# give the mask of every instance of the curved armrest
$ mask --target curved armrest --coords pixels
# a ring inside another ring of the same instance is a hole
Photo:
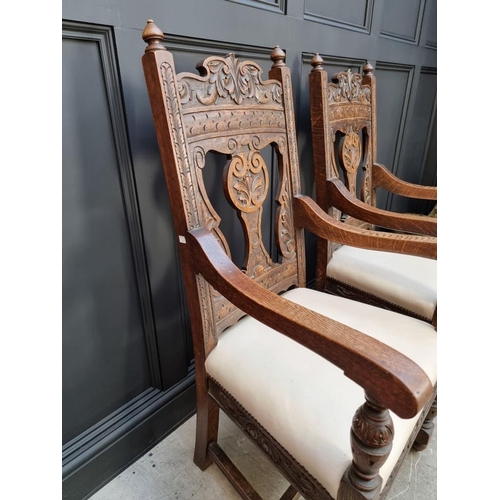
[[[374,188],[381,187],[391,192],[405,197],[430,200],[437,200],[437,187],[419,185],[403,181],[390,172],[384,165],[374,163],[372,173],[372,187]]]
[[[213,234],[204,228],[199,228],[188,232],[187,238],[195,271],[200,274],[218,291],[234,304],[248,314],[318,354],[344,371],[345,375],[361,386],[382,405],[392,410],[402,418],[410,418],[417,414],[433,393],[433,387],[428,377],[418,365],[402,354],[386,345],[358,331],[297,304],[285,299],[257,284],[236,267],[223,250]]]
[[[327,181],[327,187],[330,204],[344,213],[363,221],[383,227],[399,231],[409,232],[433,236],[437,236],[437,219],[432,217],[421,215],[400,214],[376,208],[359,200],[352,195],[340,179],[331,179]]]
[[[307,230],[322,238],[350,246],[369,249],[413,255],[437,260],[437,238],[428,236],[385,233],[357,228],[340,222],[327,214],[309,197],[304,195],[296,195],[293,200],[294,217],[296,226]]]

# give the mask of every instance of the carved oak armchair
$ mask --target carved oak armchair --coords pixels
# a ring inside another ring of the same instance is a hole
[[[350,225],[363,228],[384,228],[399,232],[437,236],[437,218],[390,212],[376,207],[377,187],[392,193],[411,198],[437,200],[437,188],[404,182],[395,176],[383,165],[376,163],[377,141],[376,80],[369,62],[364,67],[364,74],[341,72],[333,76],[330,83],[321,57],[316,53],[311,62],[313,68],[309,76],[310,104],[316,191],[316,201],[329,215]],[[375,251],[371,249],[344,245],[321,237],[318,241],[318,259],[316,285],[318,289],[402,313],[430,322],[436,327],[437,315],[436,260],[427,259],[417,255]],[[358,172],[359,168],[365,171],[360,186]]]
[[[245,500],[261,498],[217,444],[219,409],[227,413],[291,483],[282,498],[330,499],[381,498],[386,492],[411,444],[425,447],[432,424],[432,403],[436,389],[436,330],[425,322],[368,305],[305,288],[305,229],[355,244],[360,235],[369,239],[375,248],[394,249],[391,237],[355,227],[346,227],[324,213],[310,198],[301,195],[290,72],[284,63],[285,53],[277,46],[272,53],[273,66],[265,82],[258,64],[237,59],[234,55],[209,57],[197,65],[200,74],[176,73],[172,54],[162,44],[163,34],[150,19],[142,34],[147,46],[142,61],[172,210],[191,320],[196,365],[197,425],[194,461],[203,470],[215,462]],[[244,234],[245,253],[242,267],[234,265],[219,215],[211,202],[205,183],[206,156],[213,150],[228,157],[225,166],[219,170],[220,192],[238,215]],[[272,259],[262,239],[263,207],[270,194],[269,170],[262,153],[267,146],[273,147],[278,157],[279,179],[273,192],[276,208],[274,231],[278,255]],[[435,256],[435,242],[410,234],[395,242],[399,252],[409,248],[426,255]]]

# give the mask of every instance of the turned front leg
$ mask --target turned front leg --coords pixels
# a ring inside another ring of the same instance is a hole
[[[380,469],[388,457],[390,453],[394,436],[394,427],[389,411],[378,403],[366,393],[365,396],[366,401],[356,412],[352,421],[351,434],[351,448],[353,457],[352,462],[346,470],[341,481],[338,494],[338,500],[375,500],[379,497],[382,486],[382,479],[379,474]]]

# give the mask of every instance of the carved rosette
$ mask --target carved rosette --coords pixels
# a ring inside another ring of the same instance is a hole
[[[237,104],[241,104],[246,99],[251,99],[263,105],[272,101],[281,105],[282,99],[282,92],[281,85],[276,81],[263,82],[261,78],[262,69],[253,62],[247,61],[242,62],[232,52],[225,57],[209,57],[198,68],[203,79],[182,74],[178,81],[179,91],[182,104],[195,100],[204,105],[213,105],[220,99],[224,100],[228,99]],[[205,82],[204,86],[198,83]]]
[[[344,102],[353,102],[368,103],[371,99],[371,90],[369,85],[362,85],[362,76],[358,73],[351,73],[350,69],[346,72],[341,72],[336,75],[337,83],[328,86],[329,90],[328,100],[335,103]]]

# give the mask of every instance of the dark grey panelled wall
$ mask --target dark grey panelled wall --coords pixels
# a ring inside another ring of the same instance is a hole
[[[378,159],[404,180],[436,184],[436,94],[437,72],[436,0],[178,0],[138,2],[131,0],[63,0],[62,64],[63,149],[63,498],[83,500],[195,412],[194,375],[190,329],[169,206],[141,64],[144,47],[140,33],[150,17],[165,31],[167,45],[175,55],[177,71],[195,71],[196,63],[208,55],[235,52],[239,58],[256,60],[267,73],[271,65],[269,55],[276,44],[285,50],[293,78],[303,193],[314,196],[308,90],[311,54],[320,52],[330,73],[349,68],[359,71],[367,60],[371,62],[378,78],[379,149]],[[379,198],[385,208],[423,213],[430,210],[429,203],[408,202],[382,193]],[[315,241],[308,237],[308,278],[314,277]],[[238,224],[228,220],[230,231],[234,224],[233,253],[238,254]]]

